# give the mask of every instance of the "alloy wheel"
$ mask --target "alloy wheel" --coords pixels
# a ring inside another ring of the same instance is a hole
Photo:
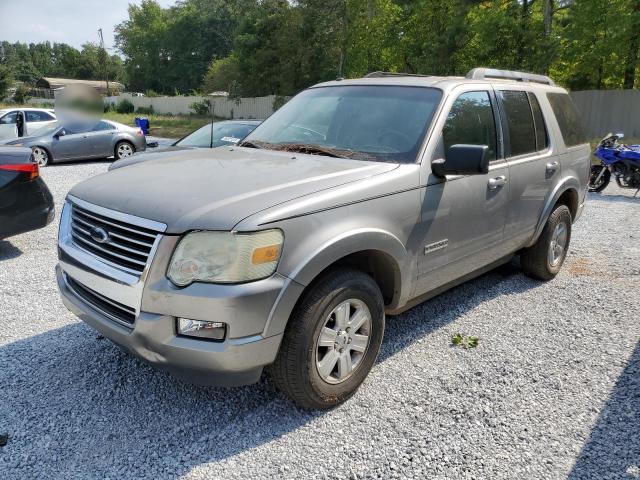
[[[550,266],[555,267],[561,262],[564,256],[565,252],[568,235],[566,223],[560,222],[556,226],[552,235],[548,252],[548,261]]]
[[[122,143],[118,145],[117,150],[117,155],[119,159],[120,159],[131,156],[134,152],[132,146],[127,143]]]
[[[342,383],[350,377],[358,367],[364,356],[369,345],[371,336],[371,314],[366,304],[358,299],[349,299],[336,306],[327,317],[322,328],[319,333],[315,343],[316,355],[316,367],[319,375],[326,383],[335,384]]]

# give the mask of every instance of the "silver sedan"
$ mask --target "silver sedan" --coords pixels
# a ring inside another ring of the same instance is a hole
[[[41,167],[57,161],[68,161],[98,158],[115,157],[116,160],[124,158],[146,149],[146,139],[141,129],[107,120],[101,120],[97,122],[68,125],[62,125],[58,122],[38,130],[28,137],[24,137],[5,143],[9,145],[23,146],[32,148],[34,159]]]

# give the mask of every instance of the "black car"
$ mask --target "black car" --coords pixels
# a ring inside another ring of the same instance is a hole
[[[0,147],[0,240],[15,235],[44,227],[52,221],[55,215],[53,198],[44,180],[40,177],[38,164],[33,161],[31,149],[18,147]]]
[[[168,146],[155,148],[142,154],[137,154],[129,158],[116,161],[109,166],[109,170],[115,169],[130,165],[139,163],[157,158],[164,158],[166,155],[154,155],[160,153],[173,152],[183,150],[197,148],[214,148],[227,145],[235,145],[255,129],[263,120],[227,120],[207,124],[182,138]]]

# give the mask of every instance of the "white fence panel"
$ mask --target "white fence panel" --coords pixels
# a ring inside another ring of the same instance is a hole
[[[189,114],[194,112],[190,107],[194,102],[203,102],[206,98],[213,102],[214,116],[230,119],[264,119],[273,113],[274,107],[278,103],[275,95],[262,97],[231,99],[224,97],[181,96],[169,97],[136,97],[126,93],[119,96],[111,97],[105,97],[105,103],[117,104],[124,99],[131,101],[135,108],[143,107],[148,108],[152,106],[155,113],[162,114]]]

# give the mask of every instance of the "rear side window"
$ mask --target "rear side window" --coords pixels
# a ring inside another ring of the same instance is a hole
[[[566,146],[572,146],[587,143],[587,138],[575,107],[569,95],[565,93],[547,93],[547,97],[557,120]]]
[[[484,91],[462,93],[455,101],[452,106],[443,129],[443,137],[445,152],[453,145],[458,144],[485,145],[489,147],[488,157],[490,161],[496,159],[496,130],[493,110],[488,92]]]
[[[93,129],[93,131],[98,131],[113,130],[114,128],[112,125],[104,121],[100,121]]]
[[[46,112],[38,111],[26,111],[26,122],[33,122],[50,121],[55,120],[53,116]]]
[[[536,136],[536,146],[538,151],[545,150],[548,146],[548,135],[544,119],[540,105],[534,93],[529,92],[529,99],[533,114]]]
[[[516,156],[534,152],[536,151],[536,132],[532,113],[528,97],[527,92],[523,91],[501,91],[500,95],[504,112],[506,116],[507,129],[510,145],[511,156]]]

